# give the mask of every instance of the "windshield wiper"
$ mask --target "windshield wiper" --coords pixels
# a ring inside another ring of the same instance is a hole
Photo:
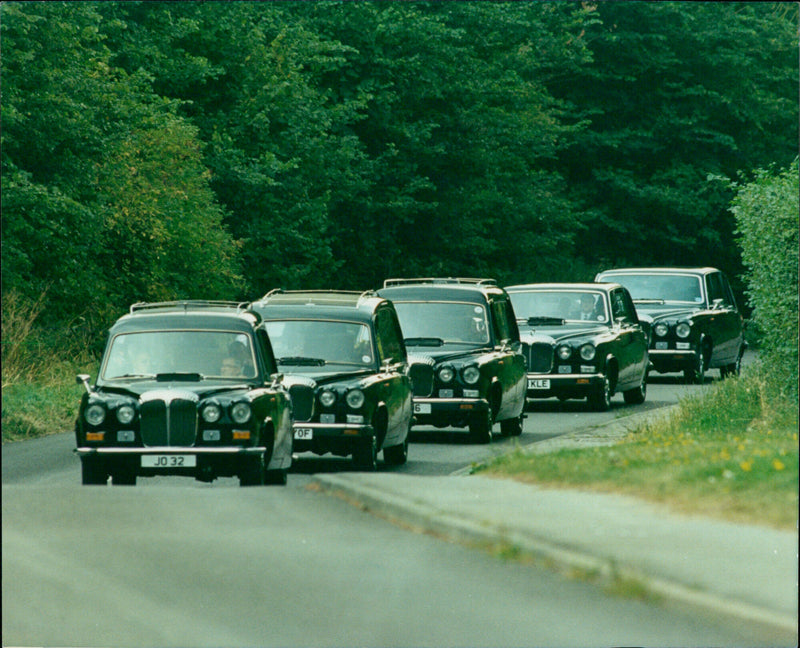
[[[129,373],[127,374],[118,375],[107,378],[108,380],[131,379],[155,379],[157,375],[153,374],[147,374]]]
[[[562,325],[565,323],[565,319],[563,318],[548,316],[534,316],[520,321],[525,322],[530,326],[539,325],[545,325],[549,324],[556,325]]]
[[[407,346],[415,346],[438,347],[443,346],[444,342],[441,338],[435,337],[414,337],[410,338],[405,338],[404,341]]]
[[[661,298],[642,298],[640,299],[633,299],[634,304],[665,304],[665,299]]]
[[[325,366],[326,362],[325,359],[309,357],[295,356],[293,357],[285,357],[277,359],[277,364],[301,366]]]
[[[200,382],[203,378],[202,374],[195,372],[173,372],[169,373],[160,373],[155,376],[157,382],[185,381],[188,382]]]

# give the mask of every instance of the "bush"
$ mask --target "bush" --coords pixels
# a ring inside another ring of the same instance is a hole
[[[747,292],[753,311],[752,319],[760,332],[760,358],[782,391],[796,398],[798,390],[798,232],[800,208],[798,197],[798,158],[783,172],[758,170],[753,181],[744,185],[734,185],[737,191],[731,209],[736,219],[743,260],[748,269],[745,276],[748,286]]]

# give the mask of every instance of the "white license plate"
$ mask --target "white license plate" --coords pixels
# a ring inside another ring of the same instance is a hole
[[[431,403],[414,403],[414,414],[431,414]]]
[[[541,390],[550,389],[550,379],[528,379],[528,389],[539,389]]]
[[[668,343],[666,342],[656,342],[655,345],[655,349],[658,350],[664,350],[668,349]]]
[[[294,439],[299,440],[309,440],[313,439],[313,428],[294,428]]]
[[[151,454],[141,456],[141,467],[162,468],[196,467],[196,455],[177,455],[169,454],[165,455]]]

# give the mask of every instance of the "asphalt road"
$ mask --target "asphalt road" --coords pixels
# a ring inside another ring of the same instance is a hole
[[[489,553],[397,527],[343,501],[316,491],[310,476],[316,471],[351,470],[348,461],[300,457],[285,487],[240,489],[232,478],[205,484],[177,477],[141,479],[137,488],[81,488],[79,462],[71,453],[74,442],[71,433],[2,446],[2,633],[4,646],[422,646],[759,645],[758,632],[684,610],[612,596],[578,578],[567,579],[539,566],[519,564]],[[438,430],[415,432],[404,473],[421,475],[448,474],[518,443],[527,444],[644,409],[666,406],[703,387],[682,385],[676,380],[654,378],[645,405],[630,408],[617,395],[610,413],[587,413],[582,403],[535,403],[518,440],[496,438],[490,446],[472,446]]]

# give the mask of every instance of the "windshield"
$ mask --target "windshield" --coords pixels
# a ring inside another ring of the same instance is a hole
[[[562,322],[581,321],[589,321],[603,323],[608,323],[608,314],[603,293],[599,292],[577,291],[559,291],[543,290],[537,291],[513,292],[509,293],[514,311],[520,321],[535,325],[558,324]]]
[[[486,310],[481,304],[456,302],[394,302],[406,343],[410,346],[415,346],[415,339],[426,346],[430,340],[441,340],[441,344],[451,343],[475,345],[484,345],[490,342],[489,329]]]
[[[303,367],[312,370],[332,365],[341,365],[357,368],[375,367],[375,356],[370,328],[364,323],[330,320],[276,320],[267,322],[266,326],[278,364],[284,367]]]
[[[634,274],[626,274],[609,276],[609,280],[615,281],[626,287],[634,300],[662,300],[666,302],[677,302],[697,304],[703,304],[701,277],[694,275]]]
[[[254,352],[250,337],[244,334],[230,331],[173,330],[130,333],[116,335],[111,341],[101,372],[102,378],[109,380],[125,378],[146,378],[168,373],[197,374],[205,378],[214,377],[241,379],[256,377]]]

